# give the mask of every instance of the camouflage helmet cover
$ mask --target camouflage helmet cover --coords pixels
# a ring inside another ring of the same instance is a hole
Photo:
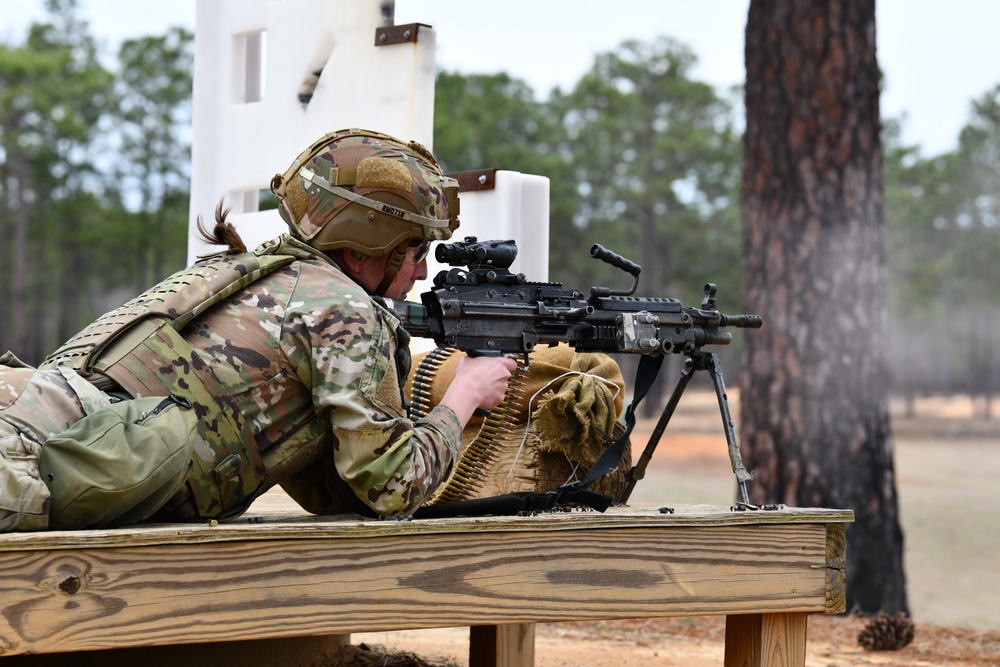
[[[417,142],[406,143],[387,135],[362,129],[348,129],[329,133],[300,154],[284,174],[275,175],[270,186],[279,203],[279,212],[295,236],[321,252],[345,247],[372,256],[385,255],[406,241],[447,240],[458,226],[458,186],[455,180],[444,176],[431,153]]]

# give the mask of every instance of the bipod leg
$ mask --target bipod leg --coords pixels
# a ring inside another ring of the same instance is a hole
[[[696,363],[709,372],[713,382],[721,414],[732,468],[737,480],[742,502],[744,509],[758,509],[750,504],[747,490],[746,483],[752,479],[752,474],[745,468],[737,442],[735,430],[727,395],[720,362],[715,353],[701,353]]]
[[[694,363],[689,357],[685,362],[680,376],[637,463],[626,473],[627,485],[620,503],[626,504],[637,482],[645,476],[645,471],[662,436],[679,402],[680,398],[689,382],[695,369]]]

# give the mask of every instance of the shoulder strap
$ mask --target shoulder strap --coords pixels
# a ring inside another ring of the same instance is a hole
[[[85,377],[113,365],[165,324],[178,332],[198,315],[239,290],[295,260],[293,255],[265,253],[220,254],[209,257],[175,274],[122,306],[103,315],[51,354],[39,365],[39,369],[51,369],[61,365],[68,365]]]

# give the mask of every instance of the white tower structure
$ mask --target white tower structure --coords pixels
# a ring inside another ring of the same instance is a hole
[[[286,230],[276,210],[269,209],[271,176],[284,170],[300,152],[325,133],[347,127],[361,127],[420,142],[433,150],[433,129],[436,32],[424,24],[394,25],[392,0],[199,0],[197,6],[190,230],[194,232],[197,215],[210,222],[221,196],[233,210],[229,218],[250,248]],[[548,179],[506,171],[487,171],[463,179],[459,237],[517,239],[520,253],[514,268],[534,280],[547,280],[548,232]],[[188,261],[213,250],[189,235]],[[431,277],[438,267],[430,266]]]

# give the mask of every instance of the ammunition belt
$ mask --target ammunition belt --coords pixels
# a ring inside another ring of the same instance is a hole
[[[505,445],[504,439],[515,434],[521,413],[519,406],[523,403],[525,385],[523,363],[518,359],[518,368],[511,377],[503,401],[485,416],[476,436],[460,455],[448,480],[428,501],[427,505],[465,500],[480,497],[487,475],[495,467],[502,449]],[[432,409],[431,398],[431,387],[442,364],[457,351],[453,348],[435,348],[426,356],[415,371],[412,390],[412,413],[415,420],[424,416]]]

